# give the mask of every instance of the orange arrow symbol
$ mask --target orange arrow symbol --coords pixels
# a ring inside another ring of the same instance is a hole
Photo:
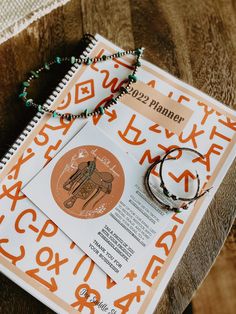
[[[39,273],[39,268],[34,268],[36,269],[33,269],[26,271],[26,275],[27,274],[31,277],[39,282],[43,285],[47,287],[51,292],[55,292],[58,289],[57,284],[54,278],[52,277],[49,282],[42,278],[37,275],[38,271]]]
[[[111,95],[103,99],[96,105],[95,109],[100,108],[98,107],[102,106],[111,100],[113,96],[113,94],[111,94]],[[111,113],[106,110],[105,109],[105,114],[111,117],[108,121],[110,122],[116,119],[117,117],[115,110],[111,110],[113,111]],[[99,121],[101,119],[102,115],[96,115],[94,116],[93,117],[93,124],[96,125]]]
[[[114,109],[110,112],[106,110],[105,110],[104,114],[110,117],[108,120],[108,122],[112,122],[113,120],[117,119],[117,115],[116,110],[115,111]],[[102,117],[102,115],[98,115],[93,117],[93,121],[94,125],[96,125]]]
[[[107,115],[111,118],[108,119],[108,122],[111,122],[117,118],[117,115],[115,110],[114,109],[110,112],[106,110],[105,113]]]
[[[173,173],[169,172],[169,176],[176,182],[178,183],[183,180],[184,180],[185,193],[186,192],[190,191],[189,190],[189,178],[194,179],[192,180],[196,179],[196,175],[195,177],[189,170],[185,170],[179,177],[176,177]]]
[[[106,277],[106,288],[109,289],[113,287],[115,284],[116,286],[116,282],[111,279],[107,274]]]

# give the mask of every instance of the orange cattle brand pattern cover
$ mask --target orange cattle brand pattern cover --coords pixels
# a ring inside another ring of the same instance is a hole
[[[171,276],[201,220],[212,198],[235,156],[236,124],[236,116],[235,112],[190,86],[178,80],[152,64],[143,61],[138,73],[138,82],[133,85],[131,91],[116,105],[105,111],[104,115],[92,118],[90,122],[104,132],[132,158],[136,159],[143,171],[154,161],[171,148],[183,146],[196,149],[204,155],[204,159],[197,156],[192,159],[192,169],[197,169],[201,176],[202,187],[214,186],[209,195],[198,200],[189,211],[170,215],[161,233],[152,240],[145,250],[145,254],[132,265],[122,280],[116,283],[104,272],[47,217],[45,207],[44,213],[31,202],[22,192],[23,187],[76,135],[87,121],[81,120],[66,121],[38,113],[13,145],[1,162],[3,166],[0,175],[0,268],[2,272],[26,290],[58,313],[108,313],[113,314],[124,313],[152,313],[156,306]],[[86,66],[74,65],[48,100],[47,105],[63,112],[78,112],[87,108],[91,109],[104,103],[114,95],[130,72],[133,58],[128,56],[123,58]],[[168,172],[168,180],[174,182],[179,190],[187,191],[196,174],[188,169],[183,170],[173,169]],[[85,55],[96,56],[112,53],[120,48],[98,35],[96,40],[89,46]]]

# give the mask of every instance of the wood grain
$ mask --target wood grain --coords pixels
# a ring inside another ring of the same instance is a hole
[[[19,86],[28,71],[37,67],[45,61],[57,55],[64,55],[79,54],[82,48],[78,44],[78,40],[84,32],[99,33],[125,49],[130,47],[145,46],[146,50],[145,58],[159,66],[170,73],[191,84],[229,106],[235,108],[236,66],[236,10],[234,1],[226,0],[194,0],[190,1],[178,0],[143,0],[101,1],[72,0],[66,5],[57,9],[33,24],[18,35],[0,46],[0,79],[1,83],[0,96],[0,153],[2,155],[32,116],[32,112],[21,106],[17,98]],[[206,214],[173,276],[157,308],[157,313],[170,314],[182,313],[211,267],[223,244],[232,225],[236,214],[235,183],[235,173],[236,163],[234,163],[220,187]],[[0,289],[0,313],[53,313],[49,309],[7,279],[1,274]],[[46,97],[48,93],[48,80],[36,87],[34,92],[37,97]],[[51,88],[56,80],[60,80],[62,73],[52,76]]]
[[[215,263],[211,269],[210,272],[200,288],[196,293],[192,301],[194,314],[208,313],[221,314],[231,314],[235,313],[236,303],[235,293],[236,291],[236,280],[235,282],[236,264],[235,262],[236,258],[236,222],[231,230],[231,231],[223,248]]]

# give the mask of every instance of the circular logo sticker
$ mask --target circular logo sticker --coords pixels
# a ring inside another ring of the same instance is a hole
[[[117,158],[110,151],[98,146],[81,146],[71,150],[66,153],[59,159],[54,168],[51,177],[51,189],[54,200],[63,211],[72,216],[83,219],[89,219],[99,217],[107,213],[114,208],[120,199],[123,193],[125,180],[123,168]]]

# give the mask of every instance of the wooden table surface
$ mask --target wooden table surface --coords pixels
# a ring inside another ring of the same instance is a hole
[[[17,98],[20,82],[24,80],[27,72],[38,67],[45,61],[57,55],[68,56],[79,52],[78,40],[86,31],[93,34],[99,33],[125,49],[140,46],[145,46],[145,59],[152,62],[158,66],[229,106],[235,109],[236,65],[236,2],[228,0],[171,0],[141,1],[129,0],[112,1],[98,0],[94,1],[82,0],[72,0],[66,5],[57,9],[30,26],[15,37],[2,44],[0,50],[0,154],[4,153],[15,138],[32,116],[32,111],[23,108]],[[235,180],[235,171],[236,165],[235,161],[220,187],[190,244],[167,287],[157,308],[157,313],[174,314],[182,313],[211,267],[225,240],[236,215]],[[0,313],[14,314],[23,313],[51,313],[53,312],[5,277],[0,275]],[[45,82],[40,84],[37,89],[37,94],[47,96]]]

